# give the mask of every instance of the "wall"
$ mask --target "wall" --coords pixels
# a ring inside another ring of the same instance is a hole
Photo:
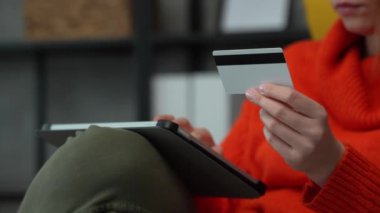
[[[0,39],[3,40],[19,40],[23,38],[23,12],[22,10],[23,0],[0,0],[0,30],[1,28]]]
[[[116,52],[81,51],[66,53],[53,52],[47,56],[48,83],[47,88],[47,121],[54,122],[124,121],[136,119],[132,102],[128,99],[129,94],[139,92],[131,90],[124,80],[129,78],[128,70],[134,68],[130,52]],[[3,51],[0,56],[0,195],[15,194],[22,194],[34,175],[36,168],[36,146],[35,133],[37,120],[36,115],[36,68],[35,55],[26,53],[11,54]],[[158,0],[157,4],[161,33],[172,33],[185,35],[189,33],[188,0]],[[18,41],[23,40],[23,0],[0,0],[0,47],[10,41]],[[155,73],[185,73],[189,71],[189,59],[185,50],[180,48],[165,48],[156,52],[153,68]],[[201,1],[204,7],[200,12],[205,19],[203,26],[204,32],[216,32],[217,6],[218,0],[209,0]],[[304,28],[303,16],[299,1],[295,1],[297,6],[292,13],[292,26]],[[0,212],[14,212],[18,205],[18,199],[6,201],[0,200]],[[202,57],[200,64],[201,70],[216,70],[210,57]],[[238,111],[242,97],[232,97],[232,113],[229,121],[233,120]]]

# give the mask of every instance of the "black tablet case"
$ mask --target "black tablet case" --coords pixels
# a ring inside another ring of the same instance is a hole
[[[147,139],[160,153],[171,167],[177,174],[192,194],[195,195],[217,197],[254,198],[261,196],[265,193],[265,185],[261,182],[252,178],[229,163],[211,149],[198,142],[187,133],[179,128],[177,124],[167,121],[158,121],[156,126],[148,127],[129,128],[127,129],[138,133]],[[67,137],[75,135],[75,130],[49,130],[49,126],[47,124],[39,133],[40,137],[56,146],[60,146],[65,141]]]

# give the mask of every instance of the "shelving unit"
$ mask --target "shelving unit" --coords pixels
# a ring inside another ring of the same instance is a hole
[[[275,32],[225,35],[219,34],[214,35],[201,32],[202,17],[199,16],[198,12],[201,6],[200,0],[191,0],[189,24],[191,32],[187,35],[181,35],[158,33],[153,33],[153,0],[136,0],[133,2],[134,20],[134,36],[130,38],[113,40],[54,41],[46,42],[30,42],[26,41],[14,42],[0,42],[0,56],[4,54],[11,55],[30,53],[34,55],[37,86],[35,96],[37,100],[36,113],[38,118],[35,127],[38,128],[46,122],[47,86],[47,77],[46,56],[52,53],[72,53],[97,51],[118,52],[130,52],[134,63],[135,69],[129,70],[131,78],[127,79],[127,83],[136,91],[131,98],[135,104],[136,116],[139,120],[148,120],[151,118],[150,111],[150,78],[154,72],[153,61],[159,51],[172,48],[180,48],[189,53],[188,57],[190,61],[188,70],[201,70],[199,62],[202,53],[209,52],[214,49],[250,48],[261,47],[284,46],[294,41],[310,37],[306,30],[294,29],[290,28],[282,32]],[[44,143],[36,139],[36,171],[42,166],[45,160],[46,150]],[[0,194],[0,202],[3,200],[20,200],[24,192],[9,194]]]

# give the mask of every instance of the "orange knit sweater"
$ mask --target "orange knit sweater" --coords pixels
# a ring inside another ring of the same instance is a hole
[[[292,170],[265,140],[262,132],[263,126],[259,118],[259,108],[247,101],[243,105],[241,113],[230,132],[223,143],[224,156],[246,172],[266,183],[268,190],[265,196],[258,199],[225,199],[221,198],[197,199],[199,212],[314,212],[380,212],[380,69],[374,70],[375,64],[375,57],[362,57],[363,39],[346,31],[339,20],[324,40],[318,42],[314,41],[302,41],[288,47],[285,52],[286,58],[295,87],[299,91],[322,104],[328,110],[330,127],[337,139],[346,145],[346,153],[324,186],[320,188],[314,184],[302,173]]]

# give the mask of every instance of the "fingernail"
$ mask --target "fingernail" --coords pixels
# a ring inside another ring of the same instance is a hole
[[[261,94],[265,94],[266,90],[266,88],[265,84],[261,84],[259,87],[259,91]]]
[[[271,142],[268,140],[270,136],[270,134],[266,128],[264,128],[263,131],[263,133],[265,137],[267,140],[267,142]]]
[[[250,100],[256,103],[258,103],[260,98],[260,95],[256,88],[251,88],[247,90],[246,93],[246,97]]]

